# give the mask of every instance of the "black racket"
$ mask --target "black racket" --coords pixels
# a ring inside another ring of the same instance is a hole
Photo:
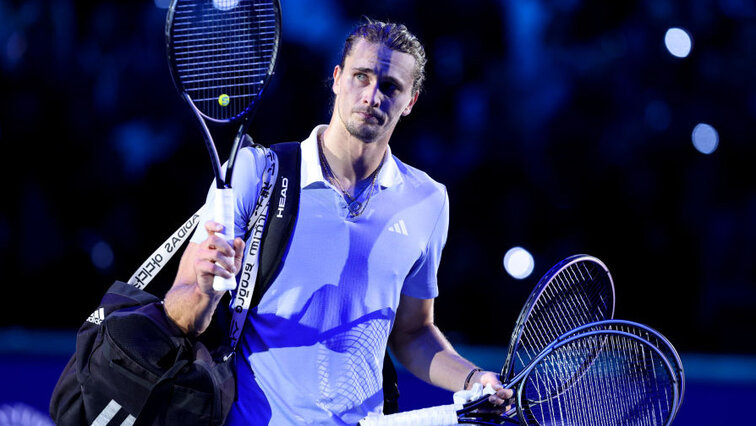
[[[476,401],[466,404],[435,407],[391,415],[365,418],[360,424],[364,426],[393,425],[442,426],[458,424],[497,425],[512,423],[532,425],[667,425],[671,423],[680,395],[675,372],[663,350],[639,336],[618,330],[596,330],[565,336],[552,343],[505,386],[516,390],[516,407],[504,414],[488,411],[487,402]]]
[[[217,190],[214,196],[214,220],[224,225],[223,237],[231,242],[234,236],[234,201],[231,186],[233,170],[240,143],[246,134],[250,114],[274,73],[281,34],[281,14],[279,2],[275,0],[173,0],[168,11],[166,23],[167,52],[174,83],[195,114],[202,128],[205,142],[210,155]],[[232,145],[224,174],[213,138],[205,120],[217,123],[241,123],[238,133]],[[232,278],[226,279],[216,276],[213,286],[218,291],[235,289],[236,281]]]

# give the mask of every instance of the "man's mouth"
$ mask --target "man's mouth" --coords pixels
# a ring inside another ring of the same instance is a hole
[[[367,111],[356,111],[359,116],[362,117],[363,120],[367,122],[374,122],[378,124],[379,124],[383,121],[382,120],[379,116],[374,113]]]

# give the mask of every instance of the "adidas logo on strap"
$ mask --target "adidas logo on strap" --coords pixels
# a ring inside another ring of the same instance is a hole
[[[101,323],[105,318],[104,309],[101,307],[96,310],[88,317],[86,321],[98,325],[102,324]]]
[[[403,220],[402,218],[400,221],[394,224],[387,229],[391,232],[395,232],[406,236],[408,235],[407,229]]]

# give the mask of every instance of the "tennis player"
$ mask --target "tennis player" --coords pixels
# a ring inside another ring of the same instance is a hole
[[[382,368],[386,345],[410,372],[430,383],[453,392],[469,387],[474,383],[491,384],[497,392],[490,400],[499,406],[511,397],[511,391],[503,389],[495,372],[483,371],[457,353],[434,324],[433,305],[438,292],[437,271],[448,228],[448,199],[445,188],[421,171],[403,163],[392,154],[388,143],[400,118],[411,114],[422,88],[426,58],[422,44],[402,25],[369,20],[355,28],[346,40],[340,63],[333,68],[333,110],[329,124],[316,126],[302,144],[301,193],[298,219],[281,271],[256,308],[250,311],[239,349],[237,368],[238,397],[226,424],[249,425],[355,424],[370,413],[380,413],[383,405]],[[257,149],[241,150],[232,183],[237,201],[235,239],[232,246],[217,235],[221,226],[207,219],[183,254],[175,282],[165,298],[165,311],[184,332],[197,335],[206,329],[222,295],[211,288],[215,274],[230,278],[241,266],[244,243],[241,238],[258,194],[264,159]]]

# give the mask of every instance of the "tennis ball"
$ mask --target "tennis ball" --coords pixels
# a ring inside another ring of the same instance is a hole
[[[226,94],[221,94],[218,99],[219,104],[224,107],[228,105],[230,101],[230,97]]]

